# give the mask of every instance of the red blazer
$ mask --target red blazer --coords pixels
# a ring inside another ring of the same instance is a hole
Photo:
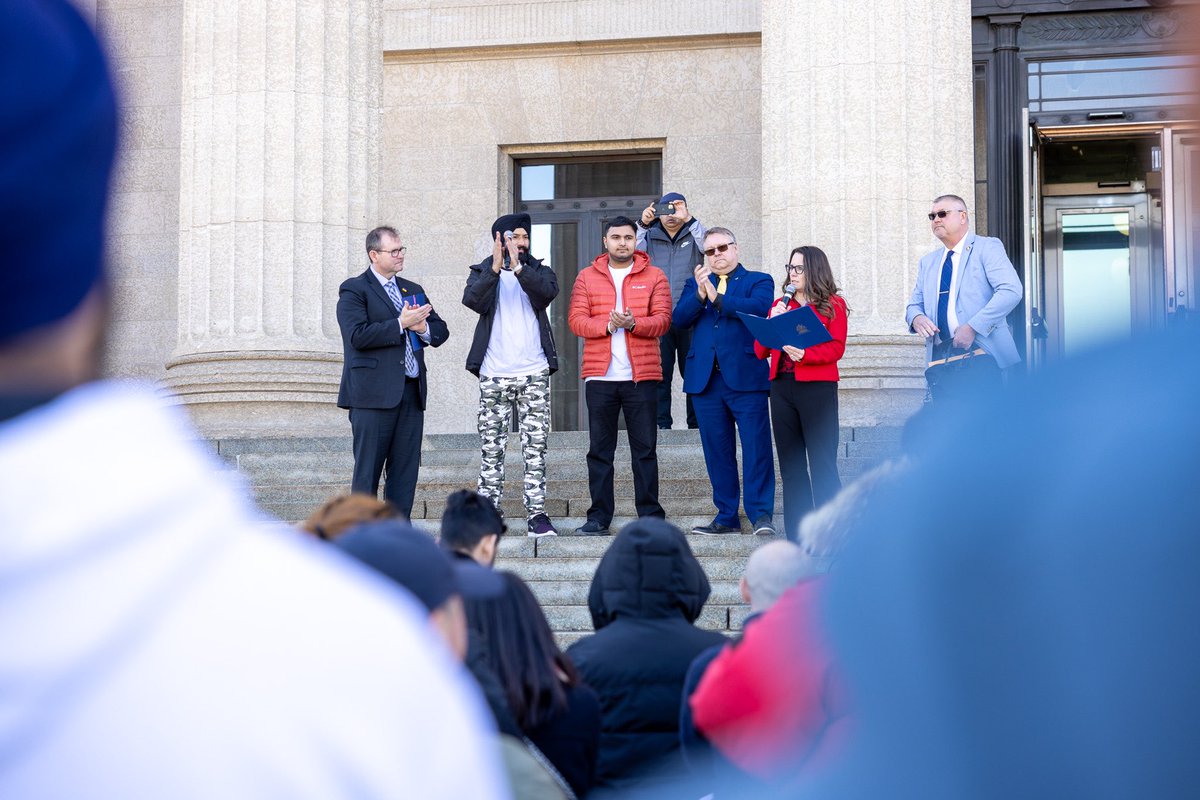
[[[626,331],[625,340],[635,382],[663,380],[659,339],[668,329],[671,321],[671,296],[668,280],[662,270],[650,264],[648,256],[643,251],[635,251],[632,268],[623,281],[622,295],[623,305],[630,309],[635,321],[633,333]],[[602,254],[579,273],[571,295],[568,320],[571,331],[584,340],[581,378],[606,375],[611,358],[611,344],[607,329],[609,314],[615,307],[616,291],[609,269],[607,254]]]
[[[833,337],[831,341],[805,349],[803,359],[794,365],[794,378],[799,381],[839,381],[837,363],[844,354],[847,337],[847,322],[848,312],[845,300],[836,295],[829,300],[834,310],[834,317],[826,317],[813,305],[814,311]],[[782,351],[769,349],[755,341],[755,353],[760,360],[770,357],[770,379],[774,380],[778,373]],[[794,299],[788,301],[788,310],[799,308],[801,304]]]

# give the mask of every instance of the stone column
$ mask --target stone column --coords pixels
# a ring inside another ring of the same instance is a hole
[[[777,274],[793,247],[810,243],[824,249],[851,308],[849,343],[841,367],[841,413],[843,425],[897,422],[913,410],[924,395],[922,343],[904,326],[904,311],[915,280],[918,258],[936,245],[925,217],[933,197],[947,192],[973,198],[972,73],[971,3],[967,0],[938,3],[898,0],[877,4],[848,4],[834,0],[764,0],[762,21],[763,227],[764,262]]]
[[[334,312],[338,283],[364,266],[363,236],[376,223],[379,109],[382,77],[377,0],[186,0],[183,38],[178,341],[164,384],[187,406],[204,432],[210,436],[339,433],[346,416],[334,406],[341,364],[340,336]]]

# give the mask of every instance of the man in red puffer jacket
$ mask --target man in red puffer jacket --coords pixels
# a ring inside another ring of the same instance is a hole
[[[585,524],[575,530],[580,535],[607,535],[614,512],[613,461],[617,440],[618,414],[624,411],[631,456],[637,516],[666,517],[658,500],[657,433],[657,391],[662,378],[659,338],[670,327],[671,297],[668,279],[660,269],[650,264],[646,253],[636,250],[636,223],[622,215],[611,220],[605,230],[604,243],[606,251],[579,273],[572,292],[568,320],[572,331],[584,340],[582,372],[589,418],[589,451],[587,457],[591,502]]]

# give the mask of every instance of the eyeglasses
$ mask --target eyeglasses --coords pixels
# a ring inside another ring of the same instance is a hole
[[[788,264],[784,266],[787,272],[793,272],[801,274],[805,274],[805,265],[794,265]]]
[[[928,220],[932,221],[935,219],[943,219],[951,213],[966,213],[966,209],[955,209],[951,210],[941,210],[927,214]]]
[[[703,252],[706,256],[711,257],[718,253],[723,253],[736,243],[732,242],[712,247],[714,248],[705,249]]]
[[[404,255],[407,249],[406,245],[401,247],[390,251],[378,250],[374,252],[387,253],[393,258],[397,259]]]

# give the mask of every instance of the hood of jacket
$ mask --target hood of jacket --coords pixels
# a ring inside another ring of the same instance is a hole
[[[681,531],[666,521],[654,518],[643,518],[626,526],[615,539],[601,560],[590,587],[588,604],[595,630],[599,630],[619,617],[642,618],[668,618],[680,616],[692,623],[697,619],[710,593],[709,581]]]

